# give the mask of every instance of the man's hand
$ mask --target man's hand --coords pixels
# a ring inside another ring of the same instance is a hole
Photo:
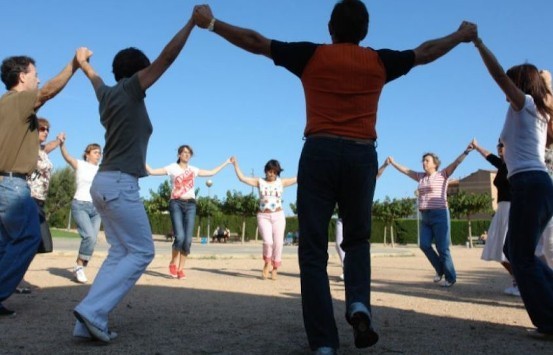
[[[210,8],[209,5],[198,5],[194,7],[194,9],[193,20],[198,27],[204,28],[204,29],[208,27],[211,21],[214,17]]]
[[[478,37],[477,25],[467,21],[463,21],[457,31],[461,37],[461,42],[470,42],[474,40]]]
[[[92,55],[93,53],[92,51],[85,47],[79,47],[76,52],[76,56],[75,56],[80,66],[85,62],[87,62]]]

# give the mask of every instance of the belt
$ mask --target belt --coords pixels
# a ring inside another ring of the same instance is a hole
[[[0,176],[9,177],[13,178],[13,177],[17,178],[26,179],[27,177],[27,175],[22,173],[8,172],[0,172]]]
[[[352,142],[359,144],[363,144],[375,146],[375,142],[377,142],[373,139],[368,139],[349,137],[325,133],[316,133],[312,134],[309,134],[311,135],[305,137],[306,139],[315,138],[323,138],[340,139]]]

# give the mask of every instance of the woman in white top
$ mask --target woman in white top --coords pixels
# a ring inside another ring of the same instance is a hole
[[[456,281],[456,274],[450,251],[450,220],[447,199],[447,191],[448,179],[473,148],[470,143],[465,151],[443,170],[438,170],[441,163],[438,157],[432,153],[423,154],[422,161],[424,172],[416,172],[395,162],[391,156],[386,160],[399,171],[418,182],[418,206],[421,214],[420,235],[420,248],[424,253],[437,273],[432,281],[439,282],[445,275],[445,279],[441,287],[451,287]],[[436,246],[436,251],[432,246],[432,241]]]
[[[184,267],[186,258],[190,252],[195,218],[196,214],[195,185],[195,176],[208,177],[213,176],[223,169],[226,165],[230,163],[230,158],[217,167],[211,170],[203,170],[188,164],[193,154],[193,149],[188,145],[181,145],[178,149],[178,157],[177,162],[162,168],[153,169],[146,164],[146,169],[149,175],[167,175],[170,177],[172,186],[171,198],[169,202],[169,209],[175,238],[172,248],[172,259],[169,265],[169,272],[172,277],[180,279],[185,279]]]
[[[76,182],[76,191],[71,206],[71,212],[79,233],[81,237],[81,241],[77,258],[73,271],[78,283],[86,283],[88,280],[85,273],[85,269],[92,256],[96,244],[101,222],[100,216],[93,204],[90,189],[94,178],[98,170],[100,160],[102,155],[100,145],[93,143],[87,145],[84,151],[82,160],[75,158],[69,154],[65,145],[65,134],[57,135],[61,143],[61,153],[66,162],[75,170]]]
[[[506,96],[509,106],[500,139],[504,144],[504,159],[507,166],[509,180],[511,188],[511,204],[508,229],[504,251],[511,264],[524,304],[532,322],[537,327],[531,335],[542,338],[551,338],[553,334],[553,271],[541,260],[534,255],[541,235],[553,215],[553,183],[547,172],[544,155],[548,131],[552,132],[553,98],[537,68],[531,64],[516,65],[505,72],[493,54],[478,37],[474,43],[491,76]]]
[[[284,235],[286,223],[284,212],[282,208],[282,198],[283,188],[297,183],[297,177],[280,179],[280,174],[283,170],[277,160],[269,160],[266,164],[264,170],[265,174],[265,178],[253,177],[246,177],[239,168],[236,158],[232,156],[231,161],[234,166],[237,177],[242,182],[250,186],[259,188],[259,211],[257,215],[258,227],[263,239],[263,253],[264,265],[262,273],[262,278],[267,279],[270,271],[272,280],[276,280],[277,276],[277,270],[280,266],[282,261],[282,250],[284,242]]]

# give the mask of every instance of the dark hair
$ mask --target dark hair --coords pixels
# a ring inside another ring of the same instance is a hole
[[[179,157],[180,155],[184,149],[188,149],[190,153],[191,156],[193,156],[193,149],[188,145],[181,145],[178,149],[178,153]],[[180,163],[180,156],[177,160],[177,164]]]
[[[22,73],[27,73],[29,65],[31,64],[35,65],[35,60],[27,56],[13,56],[7,58],[3,60],[1,67],[1,79],[5,86],[8,91],[18,84],[19,80],[19,75]]]
[[[548,87],[539,72],[536,66],[528,63],[511,67],[506,73],[507,75],[519,89],[528,95],[532,96],[538,110],[543,115],[548,115],[553,118],[553,109],[547,106],[546,102],[546,98],[549,93]]]
[[[266,173],[271,170],[274,171],[277,176],[280,176],[280,174],[283,170],[280,165],[279,161],[274,159],[271,159],[265,164],[264,171]]]
[[[92,143],[87,145],[83,154],[83,160],[86,161],[87,161],[87,155],[91,153],[90,152],[96,149],[101,150],[101,146],[99,144],[95,143]]]
[[[422,158],[424,162],[424,159],[428,156],[430,156],[433,160],[436,166],[436,169],[438,169],[441,164],[441,161],[437,155],[433,153],[429,152],[428,152],[424,154],[423,154]]]
[[[358,44],[364,39],[368,32],[369,18],[369,14],[365,5],[361,0],[341,0],[334,6],[329,23],[329,31],[335,43],[351,43]]]
[[[147,67],[151,64],[149,59],[142,51],[138,49],[133,47],[129,47],[118,52],[114,58],[112,66],[112,70],[116,81],[125,78],[129,78],[139,71]]]

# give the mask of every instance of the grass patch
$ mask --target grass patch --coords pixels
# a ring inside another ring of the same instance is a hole
[[[51,227],[50,231],[53,238],[80,238],[80,236],[79,234],[74,232],[61,229],[52,229]]]

